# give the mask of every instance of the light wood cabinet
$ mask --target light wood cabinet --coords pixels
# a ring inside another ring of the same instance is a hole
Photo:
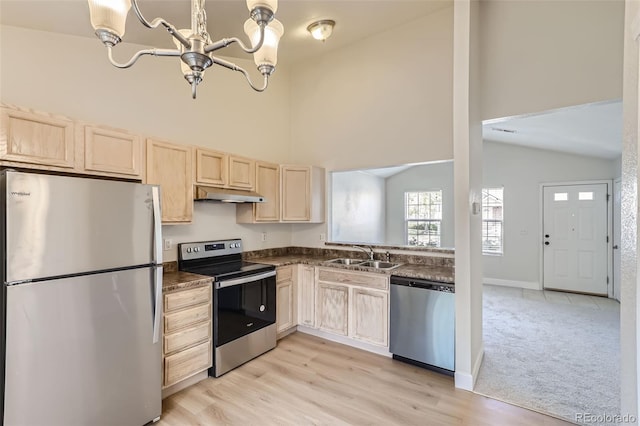
[[[236,208],[236,219],[237,223],[247,223],[278,222],[280,219],[280,165],[257,161],[255,166],[256,184],[256,192],[264,197],[266,201],[262,203],[250,203],[238,204]]]
[[[163,388],[170,387],[211,367],[212,363],[212,304],[211,284],[201,287],[178,290],[164,295],[163,374]]]
[[[196,175],[195,179],[196,183],[216,187],[225,187],[228,183],[228,154],[201,148],[196,148],[195,153],[196,158],[195,165]]]
[[[244,190],[253,190],[255,186],[255,160],[230,155],[228,160],[229,164],[229,174],[228,187],[230,188]]]
[[[315,307],[316,293],[315,286],[316,280],[315,267],[306,265],[299,265],[298,279],[297,283],[298,301],[298,324],[314,328],[315,328]]]
[[[371,273],[319,267],[317,271],[316,308],[316,325],[318,329],[375,345],[384,347],[388,346],[389,313],[389,279],[386,275]],[[301,310],[304,303],[300,302]]]
[[[282,333],[296,326],[296,296],[293,270],[295,266],[288,266],[278,267],[276,271],[276,329],[277,333]]]
[[[366,289],[355,286],[352,290],[352,311],[351,336],[356,339],[383,346],[388,346],[388,319],[389,297],[387,292]]]
[[[77,168],[75,154],[75,130],[74,122],[69,119],[48,114],[16,109],[2,106],[0,121],[0,161],[21,163],[62,168],[71,171]]]
[[[320,223],[324,222],[325,218],[325,169],[312,166],[300,166],[282,165],[281,170],[281,220],[284,222],[297,222]]]
[[[349,287],[347,286],[319,281],[317,284],[317,293],[316,322],[318,329],[332,333],[346,336],[348,335],[349,313]]]
[[[85,125],[83,137],[84,159],[84,170],[88,171],[129,178],[142,179],[143,175],[143,147],[139,136],[124,131],[89,125]]]
[[[162,223],[188,223],[192,222],[193,208],[192,159],[192,152],[190,147],[163,142],[147,138],[146,153],[146,178],[145,183],[160,185],[162,208]]]

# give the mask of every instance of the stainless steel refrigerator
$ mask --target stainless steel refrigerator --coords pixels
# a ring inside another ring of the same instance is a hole
[[[161,348],[160,329],[162,313],[161,223],[158,187],[125,182],[3,171],[0,175],[0,236],[2,260],[1,332],[2,420],[6,426],[141,425],[157,419],[161,413]]]

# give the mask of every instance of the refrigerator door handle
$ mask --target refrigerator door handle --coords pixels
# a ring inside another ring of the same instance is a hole
[[[153,331],[153,343],[155,344],[159,342],[160,336],[160,324],[162,317],[162,287],[163,267],[155,267],[154,288],[154,293],[155,304],[154,308]]]
[[[154,243],[153,252],[154,260],[156,264],[160,264],[162,261],[162,248],[161,233],[162,219],[161,215],[160,194],[158,186],[153,186],[152,189],[154,225],[154,236],[153,245]]]

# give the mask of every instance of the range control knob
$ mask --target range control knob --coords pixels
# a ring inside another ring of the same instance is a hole
[[[188,248],[186,249],[187,253],[191,253],[192,251],[192,249],[190,248]]]
[[[200,248],[199,247],[195,247],[194,250],[194,252],[199,252],[200,250]]]

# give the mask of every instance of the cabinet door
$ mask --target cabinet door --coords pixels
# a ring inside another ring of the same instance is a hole
[[[84,131],[84,169],[88,171],[101,172],[138,178],[142,178],[142,150],[140,137],[126,132],[91,126],[85,126]]]
[[[388,292],[377,291],[354,287],[352,297],[353,309],[351,333],[351,337],[371,343],[383,346],[388,346]]]
[[[274,221],[279,221],[280,217],[280,166],[275,164],[256,162],[256,192],[265,197],[266,201],[262,203],[258,203],[254,204],[255,212],[255,219],[257,222]]]
[[[277,284],[276,316],[277,332],[279,333],[287,330],[295,325],[294,320],[294,288],[292,279],[282,282]]]
[[[192,155],[190,147],[171,144],[147,139],[147,174],[146,184],[159,184],[161,189],[162,217],[163,223],[188,223],[192,221],[193,207],[192,161]]]
[[[247,190],[253,190],[255,186],[255,161],[250,159],[240,157],[230,156],[229,159],[229,179],[228,186],[231,188]]]
[[[310,201],[311,197],[310,190],[310,168],[302,166],[282,166],[282,221],[310,221]]]
[[[298,324],[310,327],[315,327],[315,298],[316,294],[315,289],[315,268],[311,266],[301,265],[298,284],[297,288],[298,292]]]
[[[319,329],[325,331],[346,336],[348,333],[349,288],[346,286],[322,282],[320,281],[317,286],[317,317],[316,322]]]
[[[52,166],[72,169],[76,168],[75,157],[75,147],[74,124],[72,120],[39,113],[24,111],[3,107],[1,119],[0,134],[0,160],[12,161],[47,166]]]
[[[218,187],[223,187],[227,185],[228,179],[228,155],[224,153],[198,148],[196,151],[196,182],[202,184]]]

